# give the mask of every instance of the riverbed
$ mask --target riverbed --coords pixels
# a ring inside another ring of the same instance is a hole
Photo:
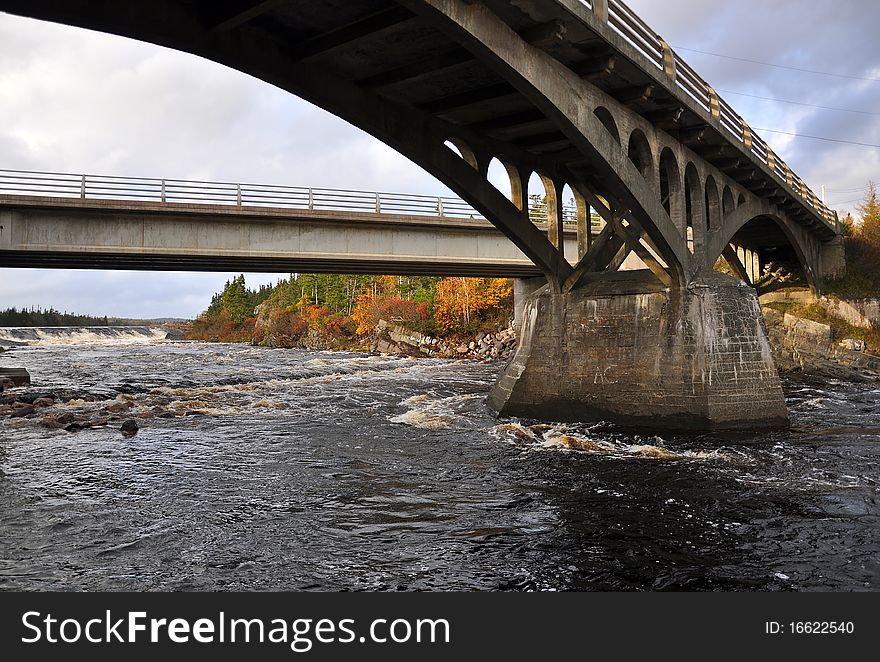
[[[72,411],[86,416],[115,403],[131,403],[124,413],[141,427],[136,436],[122,436],[117,422],[75,433],[44,428],[37,419],[0,419],[0,590],[693,590],[877,590],[880,586],[880,383],[785,381],[794,428],[786,433],[685,435],[624,433],[604,423],[561,426],[495,419],[483,402],[500,366],[464,360],[416,359],[219,344],[150,341],[15,347],[2,361],[30,369],[35,389],[65,391],[70,398],[41,413]]]

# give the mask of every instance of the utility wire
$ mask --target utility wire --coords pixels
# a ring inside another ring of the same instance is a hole
[[[707,55],[720,58],[751,63],[788,70],[820,75],[849,79],[876,82],[880,82],[880,78],[867,77],[821,71],[783,65],[747,58],[725,55],[691,48],[681,47],[675,47],[675,50],[685,51]]]
[[[853,141],[835,139],[783,131],[766,128],[761,128],[755,127],[754,130],[802,138],[837,143],[854,145],[880,149],[880,144],[872,144]]]
[[[880,116],[880,112],[875,112],[824,106],[801,102],[756,95],[728,90],[717,89],[718,92],[757,99],[777,102],[827,110],[845,112],[868,115],[875,116]]]

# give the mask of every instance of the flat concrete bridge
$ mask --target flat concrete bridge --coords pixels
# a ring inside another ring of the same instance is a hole
[[[653,427],[773,427],[787,424],[787,412],[754,291],[749,284],[764,263],[797,261],[812,289],[819,290],[822,275],[839,273],[843,265],[839,220],[749,125],[652,29],[619,0],[261,0],[67,0],[0,0],[0,10],[119,34],[194,53],[248,73],[306,99],[377,137],[434,175],[504,234],[541,272],[546,283],[531,296],[524,311],[520,348],[490,396],[490,404],[502,413],[575,420],[598,416]],[[526,183],[533,172],[540,175],[548,195],[547,228],[538,227],[530,218]],[[569,185],[576,202],[577,254],[570,262],[564,246],[562,189]],[[491,184],[486,173],[496,158],[511,177],[509,196]],[[631,253],[647,268],[633,273],[619,270]],[[715,271],[722,257],[738,279]],[[590,208],[605,224],[594,233]]]
[[[451,197],[286,186],[0,170],[0,267],[282,272],[481,276],[532,278],[541,276],[541,270],[489,222],[464,201]],[[568,256],[577,255],[577,234],[573,224],[575,209],[566,207],[565,243]],[[539,226],[546,223],[546,206],[531,204],[532,220]]]

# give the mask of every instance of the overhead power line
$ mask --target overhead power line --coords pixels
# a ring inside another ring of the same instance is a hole
[[[753,59],[727,55],[684,47],[673,47],[677,50],[686,51],[726,59],[762,65],[782,69],[800,72],[834,77],[848,79],[875,82],[880,82],[880,78],[869,77],[829,72],[796,67],[767,62]]]
[[[880,116],[880,112],[875,112],[835,107],[831,107],[803,102],[794,101],[739,92],[729,90],[717,89],[718,92],[757,99],[801,106],[809,107],[826,110],[852,113],[876,116]]]
[[[765,128],[754,127],[755,131],[760,131],[790,136],[800,138],[829,142],[854,145],[880,149],[880,144],[872,144],[846,140],[834,139],[825,137],[815,136]]]

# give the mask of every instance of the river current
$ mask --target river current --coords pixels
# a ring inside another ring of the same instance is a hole
[[[66,403],[45,411],[95,412],[114,400],[134,404],[126,416],[138,419],[140,432],[125,438],[115,425],[73,433],[43,428],[37,420],[0,419],[0,590],[880,590],[880,383],[784,383],[794,426],[788,433],[689,436],[629,434],[604,424],[553,426],[495,419],[483,402],[500,366],[468,361],[415,359],[183,342],[95,342],[78,344],[18,347],[0,357],[4,364],[28,367],[36,390],[66,391]]]

